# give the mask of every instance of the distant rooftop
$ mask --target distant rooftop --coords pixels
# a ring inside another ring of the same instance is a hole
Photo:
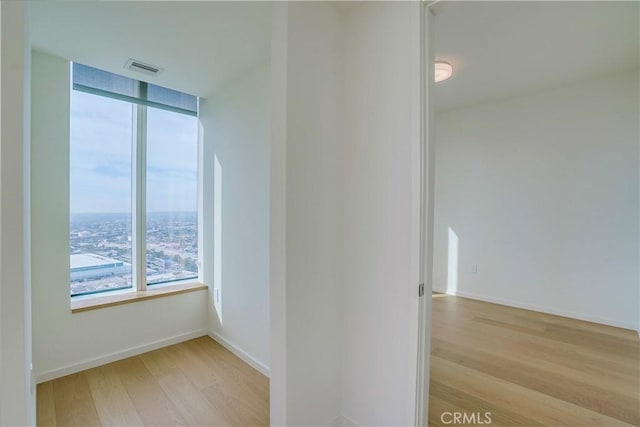
[[[91,253],[84,253],[82,254],[70,254],[70,263],[71,271],[77,271],[81,270],[105,267],[111,267],[122,266],[124,262]]]

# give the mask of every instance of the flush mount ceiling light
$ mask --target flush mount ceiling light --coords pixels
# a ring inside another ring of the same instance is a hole
[[[453,70],[452,66],[449,63],[441,61],[435,61],[435,83],[440,82],[445,80],[452,76]]]

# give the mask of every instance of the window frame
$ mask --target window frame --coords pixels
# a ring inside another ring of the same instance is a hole
[[[147,287],[146,272],[147,268],[146,255],[146,208],[147,160],[147,105],[134,104],[133,124],[134,128],[132,146],[132,269],[132,287],[139,291],[145,291]]]
[[[132,111],[131,172],[131,251],[132,287],[100,290],[78,294],[70,294],[71,300],[106,297],[116,294],[128,294],[134,292],[147,292],[147,229],[147,160],[148,126],[147,113],[149,107],[157,108],[156,103],[144,102],[137,102],[132,98],[125,99],[83,86],[79,87],[72,85],[71,90],[76,90],[100,97],[117,99],[121,101],[130,103]],[[198,235],[198,249],[197,260],[198,268],[197,277],[156,283],[150,285],[154,290],[179,285],[202,284],[201,245],[202,224],[200,219],[202,206],[201,200],[202,176],[201,170],[202,160],[201,139],[198,135],[196,141],[198,157],[196,163],[196,172],[197,176],[196,227]],[[176,114],[182,114],[199,118],[199,110],[194,114],[186,110],[165,106],[160,108]],[[142,100],[146,99],[147,82],[138,81]]]

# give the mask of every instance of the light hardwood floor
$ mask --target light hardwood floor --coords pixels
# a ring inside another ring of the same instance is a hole
[[[446,412],[480,413],[491,412],[492,426],[640,426],[640,346],[637,333],[633,331],[457,297],[434,294],[432,301],[432,332],[429,423],[434,426],[451,425],[452,416]]]
[[[267,378],[207,336],[188,341],[40,384],[37,388],[37,426],[169,426],[266,426],[269,422],[269,384]]]

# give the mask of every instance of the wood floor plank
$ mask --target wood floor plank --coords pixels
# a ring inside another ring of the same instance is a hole
[[[429,426],[437,427],[448,426],[450,425],[451,416],[449,414],[456,412],[464,412],[465,408],[460,407],[447,400],[441,399],[437,396],[431,393],[429,399]]]
[[[543,326],[562,326],[578,330],[605,334],[609,336],[615,336],[621,339],[633,342],[637,342],[637,335],[636,331],[565,317],[538,312],[497,304],[474,300],[461,297],[445,296],[445,299],[441,303],[459,307],[465,313],[478,313],[485,314],[489,313],[493,316],[500,315],[506,316],[510,321],[515,322],[521,321],[528,325],[537,323]],[[442,307],[442,304],[438,304],[438,308]]]
[[[513,354],[514,359],[526,365],[531,365],[548,373],[559,376],[564,376],[575,381],[580,381],[599,386],[614,393],[621,392],[631,396],[639,389],[639,380],[637,376],[637,368],[627,366],[619,369],[612,365],[610,361],[601,367],[602,363],[592,359],[585,363],[583,357],[575,357],[577,349],[573,348],[569,351],[563,351],[557,346],[542,346],[529,340],[525,335],[509,336],[490,328],[451,331],[451,326],[437,325],[440,333],[433,339],[441,339],[449,343],[464,342],[465,346],[482,349],[486,354],[498,357],[508,357]],[[499,341],[489,339],[493,336],[500,338]],[[443,330],[449,333],[442,334]]]
[[[606,390],[601,387],[579,381],[572,380],[564,376],[559,377],[551,375],[536,366],[526,365],[519,361],[504,357],[499,357],[461,345],[452,344],[435,339],[432,354],[455,362],[459,365],[471,368],[496,377],[569,402],[577,404],[591,410],[596,411],[635,425],[640,424],[640,418],[637,410],[633,405],[637,402],[633,397]]]
[[[464,342],[475,348],[488,349],[518,358],[524,355],[530,355],[563,366],[578,368],[585,372],[591,370],[602,375],[610,375],[624,381],[625,377],[637,388],[639,367],[634,359],[626,357],[621,357],[613,352],[594,352],[588,347],[548,340],[543,337],[533,336],[504,329],[491,324],[480,325],[474,319],[444,323],[438,319],[432,322],[433,328],[432,337],[454,343]]]
[[[210,363],[198,356],[192,347],[192,341],[188,341],[180,345],[172,346],[166,349],[176,358],[182,361],[180,367],[189,380],[200,390],[201,390],[220,382],[219,368],[219,363]],[[210,348],[213,345],[209,344]]]
[[[112,364],[108,364],[103,366],[87,370],[85,373],[97,412],[102,426],[141,426],[143,423],[131,399],[124,386],[120,380]]]
[[[139,357],[133,357],[113,363],[113,366],[120,380],[127,391],[142,421],[145,426],[187,426],[187,422],[180,414],[176,407],[167,396],[158,383]]]
[[[582,426],[640,425],[640,343],[636,334],[631,331],[525,310],[457,297],[436,295],[432,300],[432,345],[431,384],[434,412],[448,409],[482,410],[490,408],[495,412],[494,423],[518,425],[523,414],[536,414],[529,424]],[[440,425],[435,412],[430,418],[431,425]]]
[[[179,367],[180,361],[174,357],[174,354],[165,347],[139,355],[138,357],[143,361],[146,367],[150,372],[153,375],[157,377],[169,372]]]
[[[261,392],[266,387],[268,387],[269,381],[267,377],[255,369],[246,369],[247,364],[220,344],[206,336],[189,341],[187,344],[200,351],[200,354],[205,354],[220,360],[237,374],[241,374],[245,380]]]
[[[552,325],[547,326],[541,331],[531,327],[524,327],[515,325],[511,322],[506,322],[483,317],[476,317],[475,320],[482,323],[492,324],[521,333],[525,333],[530,336],[532,335],[559,342],[579,345],[587,340],[591,348],[597,349],[601,349],[607,352],[612,352],[618,355],[633,358],[637,357],[637,347],[636,343],[596,332],[582,331],[570,328]]]
[[[210,338],[203,337],[157,350],[44,383],[38,386],[38,404],[37,425],[58,427],[106,425],[129,426],[266,426],[269,422],[269,383],[267,378]]]
[[[216,409],[223,415],[230,425],[245,426],[269,426],[269,413],[268,409],[254,404],[255,399],[251,399],[243,398],[242,394],[232,390],[223,383],[218,383],[203,389],[203,394]]]
[[[228,426],[229,422],[224,417],[200,392],[188,379],[181,370],[178,368],[164,374],[156,379],[164,391],[190,426]]]
[[[190,350],[195,358],[192,366],[207,366],[215,381],[203,389],[203,394],[235,425],[268,425],[269,417],[268,380],[264,375],[253,369],[247,369],[246,363],[215,342],[211,342],[207,336],[186,343],[185,349]],[[218,361],[214,365],[213,360]]]
[[[216,376],[222,383],[224,388],[228,394],[235,396],[240,396],[254,409],[261,414],[268,414],[269,400],[268,394],[269,384],[268,379],[263,375],[254,369],[247,369],[247,364],[214,341],[213,346],[205,340],[199,339],[188,342],[187,345],[191,350],[207,364],[216,370]]]
[[[37,385],[37,412],[36,416],[38,421],[38,425],[49,427],[57,427],[53,387],[52,382],[51,381]]]
[[[53,380],[52,387],[54,397],[56,416],[56,422],[59,427],[67,426],[72,427],[78,427],[99,426],[101,425],[85,374],[82,372]]]
[[[533,418],[532,422],[538,422],[548,426],[630,426],[627,423],[564,401],[513,383],[508,382],[472,369],[466,368],[448,360],[433,355],[431,362],[431,375],[434,382],[445,383],[449,386],[464,393],[489,402],[495,407],[495,413],[499,413],[502,409],[514,410]],[[469,407],[473,410],[473,406]]]
[[[449,403],[453,403],[456,407],[461,408],[463,413],[471,414],[475,414],[477,420],[485,420],[485,414],[489,414],[489,420],[493,423],[515,427],[517,426],[540,427],[545,425],[538,421],[533,417],[522,415],[517,410],[498,406],[489,399],[477,397],[438,381],[432,381],[430,387],[430,393]]]

